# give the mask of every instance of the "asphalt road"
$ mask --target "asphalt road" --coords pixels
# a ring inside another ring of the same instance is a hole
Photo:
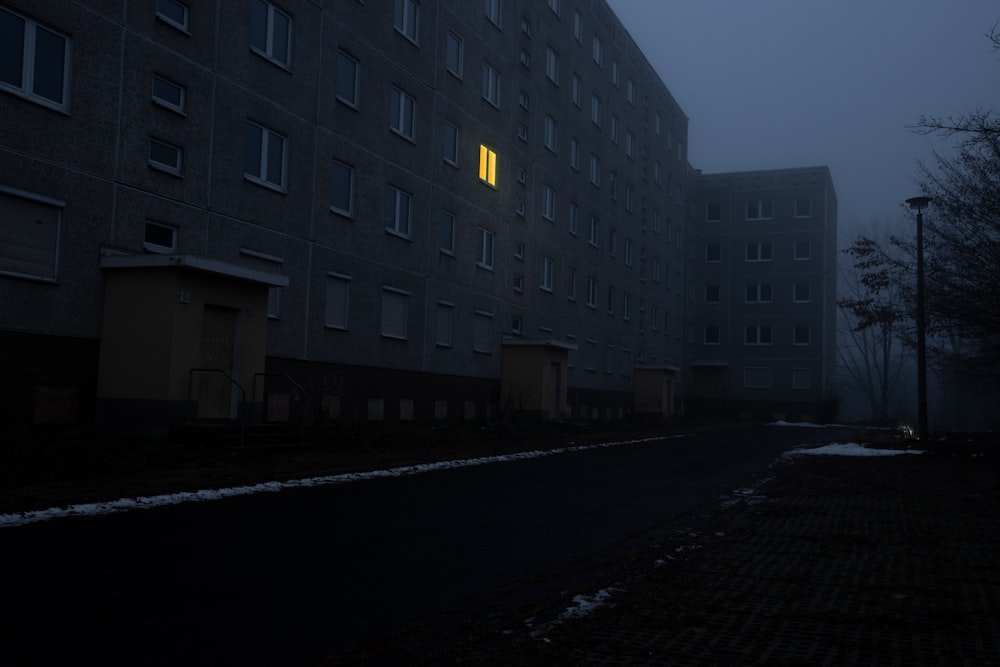
[[[641,560],[671,528],[671,522],[762,475],[779,454],[797,445],[837,438],[834,429],[747,426],[653,441],[480,466],[89,518],[67,519],[0,530],[0,549],[4,562],[3,607],[8,615],[0,635],[0,665],[71,663],[164,664],[297,664],[320,660],[394,663],[418,661],[449,645],[492,637],[498,641],[530,626],[530,618],[563,608],[574,592],[593,591],[614,581],[615,572]]]

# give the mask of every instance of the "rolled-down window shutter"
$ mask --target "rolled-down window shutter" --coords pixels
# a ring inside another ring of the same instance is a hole
[[[0,272],[52,280],[57,278],[58,243],[61,207],[30,199],[0,192]]]

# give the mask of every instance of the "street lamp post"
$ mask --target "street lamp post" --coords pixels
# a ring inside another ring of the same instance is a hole
[[[927,397],[926,378],[926,323],[925,300],[924,262],[923,249],[923,218],[922,211],[932,202],[932,198],[927,196],[919,196],[905,200],[912,210],[916,210],[917,238],[917,341],[918,390],[918,431],[920,439],[926,439],[928,435]]]

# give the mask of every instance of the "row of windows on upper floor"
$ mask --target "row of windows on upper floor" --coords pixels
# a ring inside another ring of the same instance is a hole
[[[774,260],[774,243],[770,241],[758,241],[745,244],[745,252],[744,261],[749,262],[769,262]],[[813,260],[812,241],[808,240],[798,239],[792,241],[792,258],[797,261]],[[705,247],[705,263],[718,263],[722,261],[722,244],[708,243]]]
[[[769,346],[774,343],[771,325],[747,325],[744,327],[743,346]],[[812,345],[812,334],[811,327],[807,325],[794,324],[789,329],[790,337],[786,340],[796,347],[806,347]],[[704,345],[713,346],[721,345],[723,341],[720,326],[716,324],[705,325],[703,341]],[[787,341],[776,341],[782,343]]]
[[[744,303],[751,304],[767,304],[774,303],[774,286],[770,283],[745,283]],[[789,294],[791,302],[797,304],[812,303],[812,295],[811,282],[793,282]],[[722,300],[722,287],[718,284],[709,284],[704,286],[704,304],[720,304]]]
[[[751,200],[746,202],[745,220],[750,221],[775,220],[775,200]],[[795,198],[791,203],[792,216],[796,219],[807,219],[813,216],[812,198]],[[705,222],[719,222],[723,220],[723,206],[721,202],[707,203],[705,209]]]

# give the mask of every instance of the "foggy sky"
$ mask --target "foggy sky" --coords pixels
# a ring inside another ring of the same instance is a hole
[[[922,115],[958,115],[977,108],[1000,109],[1000,56],[984,36],[1000,18],[998,0],[607,0],[689,118],[689,159],[694,167],[710,172],[829,165],[838,195],[841,245],[860,229],[900,225],[904,217],[900,202],[919,193],[914,184],[917,160],[931,161],[933,146],[947,147],[942,141],[916,135],[908,128]]]

